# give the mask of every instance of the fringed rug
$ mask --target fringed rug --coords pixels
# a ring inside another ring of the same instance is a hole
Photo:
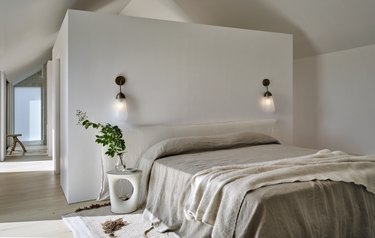
[[[62,217],[65,223],[73,233],[75,238],[87,238],[91,237],[106,238],[110,237],[143,238],[163,238],[170,237],[175,238],[179,237],[174,232],[162,233],[158,232],[149,224],[144,221],[142,217],[142,211],[138,211],[131,214],[115,214],[110,211],[110,206],[106,206],[95,209],[84,210],[66,215]],[[126,225],[121,227],[119,230],[115,231],[111,234],[106,234],[102,226],[106,221],[114,221],[121,218]]]

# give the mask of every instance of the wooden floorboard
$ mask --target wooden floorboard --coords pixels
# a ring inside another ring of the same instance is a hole
[[[39,171],[37,172],[14,172],[0,173],[0,237],[16,237],[72,237],[72,235],[62,221],[61,216],[68,213],[74,212],[77,208],[87,206],[97,201],[90,201],[68,205],[60,185],[59,176],[54,174],[53,171]]]

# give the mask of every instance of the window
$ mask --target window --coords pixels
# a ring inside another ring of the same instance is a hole
[[[14,87],[14,123],[15,121],[14,129],[14,133],[18,133],[22,134],[22,141],[42,141],[42,103],[41,99],[42,95],[42,91],[41,87]]]

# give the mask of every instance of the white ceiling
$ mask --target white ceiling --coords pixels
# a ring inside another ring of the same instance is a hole
[[[108,13],[119,14],[130,0],[0,0],[0,71],[4,71],[9,81],[16,82],[25,78],[38,71],[41,67],[51,56],[51,50],[54,43],[67,9],[75,9],[106,12]]]
[[[133,0],[129,5],[130,0],[0,0],[0,70],[5,72],[9,80],[14,82],[28,76],[38,70],[50,57],[52,47],[64,16],[68,8],[104,12],[114,14],[126,13],[126,9],[133,11],[135,3],[143,6],[136,9],[143,11],[140,15],[153,17],[157,11],[168,10],[170,15],[179,16],[187,21],[198,23],[294,34],[294,58],[299,58],[367,45],[375,43],[375,0],[369,0]],[[159,6],[155,6],[155,1],[159,1]]]
[[[294,38],[294,57],[298,58],[342,50],[371,44],[375,44],[375,0],[231,0],[174,0],[194,21],[207,24],[235,27],[258,30],[288,33],[293,34]]]

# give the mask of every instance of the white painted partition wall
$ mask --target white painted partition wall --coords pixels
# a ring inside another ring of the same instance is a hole
[[[61,184],[69,203],[96,198],[99,190],[100,182],[100,163],[101,147],[95,144],[95,131],[77,126],[76,109],[85,110],[91,120],[119,124],[123,127],[139,125],[158,124],[187,124],[273,118],[278,118],[277,137],[287,144],[292,143],[292,35],[192,24],[181,23],[122,16],[103,15],[95,13],[70,10],[67,14],[53,50],[53,58],[60,58],[60,132]],[[115,121],[113,105],[118,89],[114,82],[115,77],[121,74],[128,78],[124,88],[128,104],[129,118],[126,123]],[[261,83],[264,78],[269,78],[271,82],[270,89],[274,96],[276,113],[271,115],[263,113],[258,103],[265,90]]]
[[[51,62],[52,70],[52,84],[51,90],[53,95],[52,98],[52,125],[53,151],[52,151],[55,169],[55,173],[60,173],[60,183],[63,191],[68,201],[69,201],[69,182],[68,159],[66,155],[68,151],[66,142],[68,141],[67,133],[68,127],[65,119],[62,115],[66,115],[65,109],[68,103],[68,95],[64,92],[68,92],[65,88],[68,80],[68,51],[67,47],[68,41],[68,17],[65,16],[54,46],[52,52],[52,64]]]

